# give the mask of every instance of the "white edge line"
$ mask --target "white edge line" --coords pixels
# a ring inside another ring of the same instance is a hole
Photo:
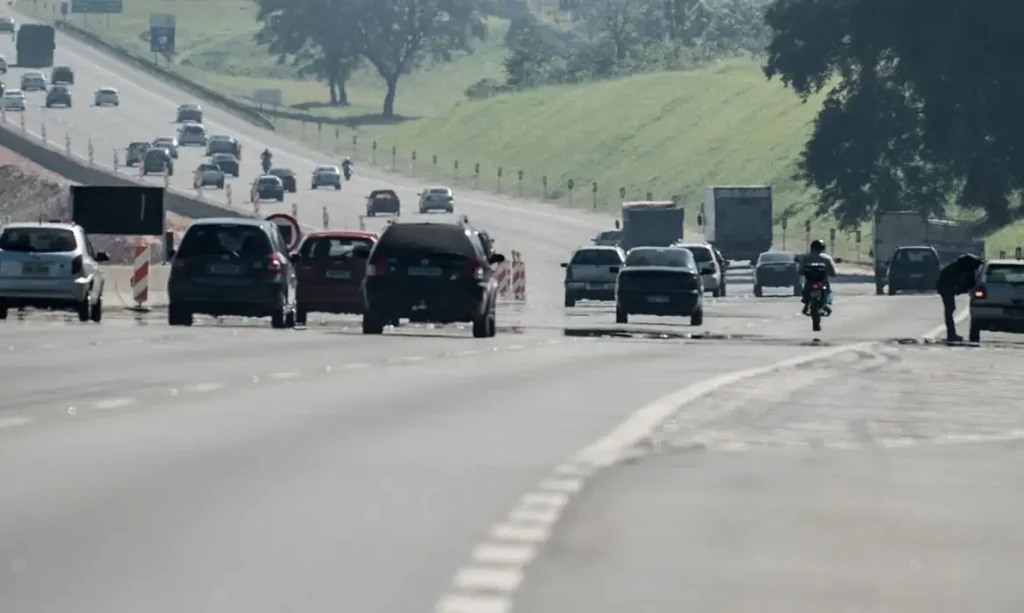
[[[33,422],[32,418],[26,417],[12,417],[8,418],[0,418],[0,430],[13,428],[30,424]]]
[[[564,481],[567,473],[578,479],[582,488],[586,479],[597,471],[616,463],[627,455],[634,446],[648,436],[663,422],[684,407],[721,388],[778,371],[852,351],[865,350],[878,346],[878,342],[866,342],[815,351],[762,367],[729,373],[690,385],[637,410],[605,436],[575,453],[568,462],[557,465],[553,470],[553,475],[542,480],[540,484],[548,484],[552,480]],[[478,590],[464,588],[464,569],[460,569],[452,581],[451,590],[435,606],[435,613],[506,613],[511,610],[515,590],[499,595],[480,596]],[[544,510],[524,508],[523,502],[541,499],[551,501],[552,490],[542,487],[525,495],[505,519],[491,530],[492,535],[505,533],[510,535],[517,530],[532,529],[548,535],[560,517],[565,505],[550,506]],[[520,564],[511,563],[501,566],[506,570],[524,571],[532,559]],[[473,551],[474,558],[481,548],[494,543],[482,543]],[[568,500],[573,493],[561,493]],[[538,547],[544,544],[536,541]]]
[[[946,330],[945,327],[945,323],[930,330],[921,336],[927,340],[935,340],[944,335]],[[969,318],[969,304],[968,307],[964,309],[954,317],[954,321],[957,325],[961,324]]]

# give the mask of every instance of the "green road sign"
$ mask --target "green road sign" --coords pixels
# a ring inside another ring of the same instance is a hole
[[[75,14],[119,14],[123,12],[123,0],[72,0],[70,13]]]

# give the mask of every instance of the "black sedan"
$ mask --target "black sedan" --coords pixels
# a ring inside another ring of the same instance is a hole
[[[296,193],[297,191],[296,175],[292,169],[276,167],[269,170],[268,174],[280,178],[286,191],[290,193]]]
[[[795,253],[784,251],[769,251],[760,254],[754,268],[754,281],[753,292],[756,297],[762,297],[764,288],[782,288],[791,289],[794,296],[802,294],[802,279],[800,273],[800,265],[799,260]]]
[[[662,316],[680,316],[689,318],[691,326],[703,325],[703,279],[693,255],[688,249],[673,247],[639,247],[630,250],[622,267],[618,271],[615,290],[616,310],[616,324],[626,324],[630,315],[636,314]]]
[[[228,153],[218,153],[211,156],[211,161],[221,168],[222,171],[226,174],[235,177],[239,177],[239,161],[237,157]]]
[[[253,202],[264,200],[274,200],[281,202],[284,200],[285,192],[283,184],[280,178],[272,175],[263,175],[256,180],[253,185]]]
[[[70,90],[66,87],[62,85],[54,85],[49,91],[46,96],[45,105],[48,109],[57,106],[62,106],[70,108],[72,105],[72,96]]]

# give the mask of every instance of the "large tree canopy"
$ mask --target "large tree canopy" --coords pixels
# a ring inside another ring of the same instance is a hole
[[[821,213],[834,215],[847,226],[868,218],[877,209],[915,209],[938,212],[954,195],[962,206],[984,211],[991,226],[1001,225],[1021,216],[1021,211],[1011,205],[1013,195],[1024,187],[1024,85],[1019,72],[1024,63],[1024,48],[1017,41],[1024,3],[980,0],[774,0],[765,16],[772,33],[765,72],[769,79],[777,77],[803,98],[828,89],[826,100],[799,163],[801,179],[822,191]]]

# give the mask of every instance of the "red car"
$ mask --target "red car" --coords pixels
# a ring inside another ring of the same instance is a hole
[[[308,313],[315,312],[342,314],[361,314],[363,310],[360,286],[365,274],[366,260],[353,255],[353,248],[362,245],[372,248],[378,239],[375,233],[343,231],[318,231],[306,236],[292,257],[297,273],[298,285],[297,290],[296,325],[305,325]]]

